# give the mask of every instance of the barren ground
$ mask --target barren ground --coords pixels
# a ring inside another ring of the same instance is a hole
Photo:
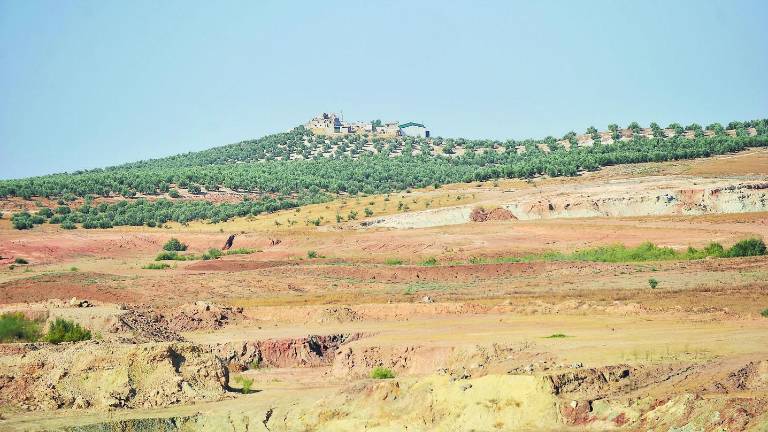
[[[211,382],[186,378],[194,388],[166,407],[148,397],[145,406],[106,407],[96,396],[86,405],[39,409],[18,399],[32,393],[35,385],[21,386],[14,369],[40,348],[2,346],[0,353],[0,430],[48,430],[79,426],[163,430],[162,419],[172,418],[180,430],[396,430],[508,430],[621,429],[632,430],[765,430],[768,424],[768,323],[759,313],[768,307],[768,256],[676,261],[608,263],[564,261],[511,262],[510,258],[551,251],[566,252],[621,242],[632,247],[648,241],[682,250],[718,242],[727,247],[746,237],[768,238],[768,190],[738,187],[768,183],[768,150],[753,151],[701,160],[612,167],[576,178],[460,184],[381,196],[353,198],[219,224],[192,223],[188,226],[64,231],[48,224],[29,231],[12,230],[6,217],[0,221],[0,308],[49,318],[70,317],[101,333],[104,340],[87,347],[95,352],[162,343],[121,339],[124,330],[109,330],[126,308],[148,310],[165,315],[159,324],[173,327],[189,344],[216,352],[230,371],[230,386],[219,399],[196,388]],[[255,249],[253,254],[223,256],[219,260],[170,262],[167,270],[143,270],[170,237],[178,237],[194,253],[221,247],[229,233],[238,233],[234,247]],[[474,206],[509,208],[517,219],[476,223],[465,218]],[[395,379],[373,381],[368,375],[376,365],[392,369]],[[254,394],[240,395],[237,377],[253,378]],[[358,220],[336,224],[333,216],[358,210]],[[96,307],[72,308],[67,303],[71,297],[91,301]],[[71,385],[85,397],[108,388]],[[207,314],[220,306],[238,308],[224,311],[225,321]],[[316,228],[303,221],[321,216],[327,222]],[[31,264],[9,268],[15,257],[27,258]],[[194,303],[218,305],[197,315]],[[26,203],[3,202],[3,209],[18,208]],[[656,289],[648,288],[651,277],[660,283]],[[375,213],[363,218],[364,207]],[[422,264],[434,256],[436,265]]]

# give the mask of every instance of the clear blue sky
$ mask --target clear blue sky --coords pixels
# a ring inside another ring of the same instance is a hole
[[[427,124],[436,135],[482,138],[527,138],[581,131],[591,125],[601,128],[612,122],[707,123],[768,117],[768,1],[744,1],[420,1],[151,1],[0,0],[0,179],[103,166],[197,150],[286,130],[304,122],[318,112],[343,110],[347,119],[418,121]]]

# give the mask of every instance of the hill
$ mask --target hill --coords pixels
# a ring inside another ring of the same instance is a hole
[[[703,128],[695,124],[684,127],[674,123],[663,129],[654,123],[647,129],[633,123],[623,130],[614,125],[602,133],[591,126],[583,136],[570,132],[559,140],[553,137],[535,140],[472,140],[460,138],[382,137],[363,134],[326,136],[315,134],[301,126],[291,131],[196,152],[93,170],[0,181],[0,196],[4,200],[19,198],[27,200],[45,198],[57,201],[57,209],[41,206],[35,213],[21,212],[13,215],[15,228],[26,229],[43,222],[60,223],[65,228],[107,228],[118,225],[140,225],[157,226],[169,221],[209,220],[214,222],[325,201],[335,194],[374,194],[453,183],[505,178],[529,178],[537,176],[572,176],[611,165],[696,158],[728,153],[768,145],[768,119],[731,123],[726,128],[716,123]],[[235,197],[217,205],[208,197],[224,191]]]

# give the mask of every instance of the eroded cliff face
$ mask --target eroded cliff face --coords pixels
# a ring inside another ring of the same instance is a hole
[[[763,180],[746,180],[676,177],[670,178],[644,177],[638,178],[576,184],[571,187],[549,186],[507,191],[502,195],[494,196],[493,201],[476,205],[461,205],[385,216],[362,222],[363,227],[416,228],[463,224],[476,220],[477,207],[488,206],[498,206],[509,214],[503,219],[528,220],[563,218],[618,217],[721,214],[768,211],[768,184]]]
[[[315,335],[299,338],[271,339],[251,341],[230,342],[222,344],[217,344],[211,347],[230,367],[246,369],[255,363],[261,366],[282,368],[289,367],[315,367],[329,365],[334,359],[340,346],[359,339],[365,335],[361,333],[342,333],[344,334]]]
[[[705,187],[665,187],[661,185],[643,190],[632,185],[623,191],[619,188],[613,191],[608,188],[600,193],[587,190],[582,192],[545,196],[538,199],[523,199],[503,206],[510,211],[519,219],[526,220],[549,218],[598,217],[674,215],[695,215],[768,211],[768,183],[755,182],[733,183],[718,182]]]

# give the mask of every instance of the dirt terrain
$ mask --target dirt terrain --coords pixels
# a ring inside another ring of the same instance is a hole
[[[726,247],[748,237],[768,238],[768,150],[688,161],[615,166],[574,178],[458,184],[379,196],[351,198],[222,223],[64,231],[50,224],[19,232],[0,218],[0,312],[18,311],[47,323],[57,318],[73,319],[99,336],[91,341],[54,345],[41,342],[0,344],[0,430],[106,430],[361,431],[548,430],[760,431],[768,429],[768,319],[760,315],[768,306],[768,256],[625,262],[525,259],[529,256],[623,243],[629,247],[649,242],[683,251],[717,242]],[[230,234],[237,234],[233,248],[248,248],[253,253],[226,255],[216,260],[170,261],[167,270],[146,269],[170,237],[177,237],[195,254],[221,246]],[[373,216],[335,224],[289,224],[287,220],[332,216],[369,207]],[[373,379],[370,372],[378,366],[390,370],[395,378]],[[18,257],[28,259],[28,265],[12,265]],[[3,208],[18,208],[19,202],[4,202]]]

